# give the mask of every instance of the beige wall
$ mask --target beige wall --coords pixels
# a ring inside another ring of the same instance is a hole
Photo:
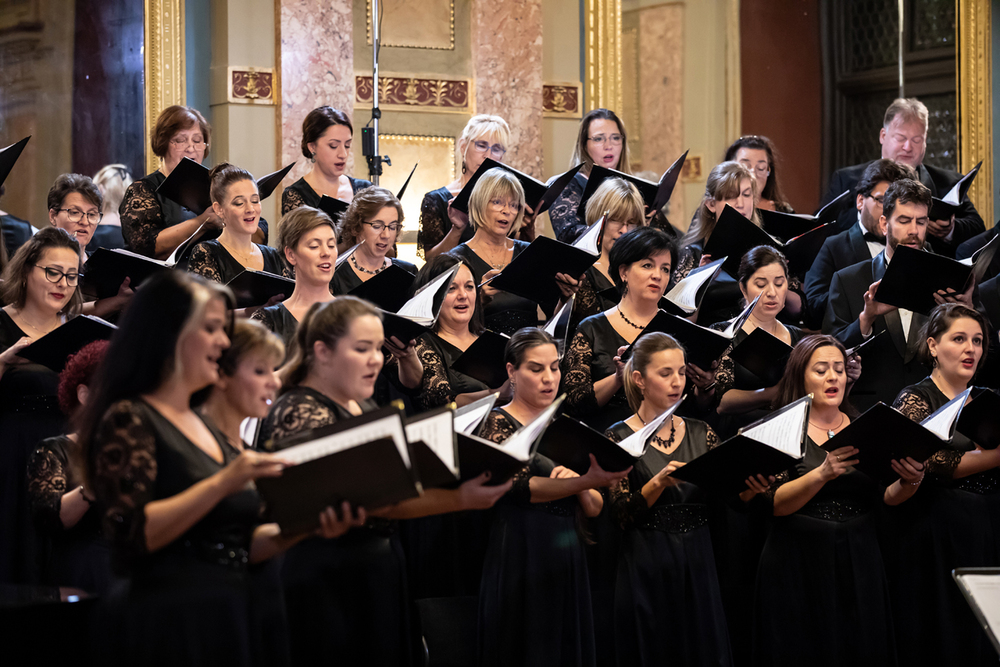
[[[582,82],[583,75],[580,66],[580,47],[581,17],[579,0],[543,0],[543,76],[546,83],[565,82]],[[545,178],[562,172],[569,168],[569,163],[578,130],[579,120],[571,118],[557,118],[545,117],[542,123],[542,135]]]

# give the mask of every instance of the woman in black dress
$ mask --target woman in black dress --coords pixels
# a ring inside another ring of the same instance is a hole
[[[314,304],[327,302],[334,298],[330,290],[330,285],[338,256],[335,227],[329,216],[321,210],[308,206],[300,206],[282,217],[278,230],[277,248],[293,271],[295,279],[295,287],[291,295],[280,303],[255,310],[251,318],[262,322],[267,328],[280,336],[285,344],[286,352],[290,352],[298,324]]]
[[[394,248],[403,224],[403,207],[391,191],[377,187],[371,187],[356,195],[339,223],[339,245],[348,249],[357,246],[335,271],[330,287],[334,295],[347,294],[394,264],[414,276],[418,270],[413,264],[394,257]]]
[[[515,475],[513,485],[497,508],[481,584],[479,606],[479,664],[484,666],[531,665],[543,666],[596,665],[587,564],[577,522],[578,513],[595,518],[603,509],[603,497],[595,489],[616,485],[628,471],[613,474],[602,470],[593,457],[588,473],[581,476],[536,453],[525,468]],[[500,444],[543,412],[557,396],[560,376],[559,359],[554,339],[539,328],[527,328],[513,334],[505,352],[507,371],[515,391],[511,402],[491,412],[481,430],[481,436]]]
[[[923,474],[921,463],[908,459],[892,465],[902,478],[885,488],[852,467],[864,453],[849,445],[828,451],[819,447],[850,423],[844,402],[847,383],[846,354],[841,344],[831,336],[807,336],[794,348],[779,387],[776,405],[785,405],[813,393],[804,458],[792,468],[778,475],[768,492],[773,498],[775,519],[763,551],[758,572],[753,654],[755,665],[777,666],[806,664],[832,667],[852,664],[893,665],[896,661],[889,595],[875,524],[880,505],[897,505],[911,496]],[[918,589],[921,582],[909,582]]]
[[[201,391],[218,380],[218,359],[229,344],[231,291],[185,272],[159,273],[143,284],[113,337],[81,418],[80,447],[91,487],[102,507],[104,528],[112,542],[113,562],[131,580],[107,597],[94,633],[102,663],[171,665],[210,662],[244,665],[255,664],[260,659],[287,655],[284,636],[268,631],[277,620],[262,610],[280,610],[280,602],[256,598],[249,583],[248,564],[265,561],[305,537],[282,535],[276,524],[261,524],[261,500],[249,481],[280,475],[284,464],[278,456],[247,450],[239,453],[194,409],[206,393]],[[327,538],[341,535],[355,522],[339,519],[331,507],[321,513],[319,533]]]
[[[393,519],[415,518],[452,511],[489,508],[508,487],[486,487],[487,475],[464,483],[458,490],[429,489],[420,497],[374,511],[381,518],[369,520],[365,528],[334,542],[307,540],[286,553],[282,574],[295,664],[312,664],[318,655],[334,656],[348,664],[410,665],[415,657],[411,643],[405,562]],[[379,311],[365,301],[349,296],[313,306],[299,325],[294,355],[286,366],[284,392],[273,405],[259,432],[258,442],[266,449],[280,449],[282,440],[303,431],[322,427],[356,416],[375,407],[371,399],[382,363],[384,338]]]
[[[482,114],[471,117],[463,131],[457,146],[461,164],[461,174],[454,182],[425,194],[422,203],[417,237],[418,255],[428,261],[472,239],[474,230],[466,214],[451,208],[451,201],[457,196],[487,158],[501,163],[510,143],[510,128],[502,117]]]
[[[93,506],[95,500],[92,491],[85,488],[79,472],[71,462],[71,455],[75,463],[78,437],[75,432],[44,439],[31,455],[28,467],[28,497],[39,535],[39,551],[42,557],[42,584],[57,586],[69,586],[100,595],[109,589],[111,581],[110,545],[102,535],[99,513]],[[59,404],[64,414],[70,418],[83,406],[89,394],[88,386],[107,349],[108,341],[94,341],[70,357],[59,378]]]
[[[38,577],[34,527],[30,517],[26,484],[28,457],[41,440],[64,433],[65,419],[57,402],[58,374],[46,367],[29,362],[18,356],[19,351],[34,341],[57,328],[82,308],[82,299],[78,286],[81,267],[79,243],[63,230],[49,227],[40,231],[23,244],[4,269],[1,287],[3,300],[7,305],[0,310],[0,429],[3,445],[0,449],[0,536],[0,583],[35,583]]]
[[[926,462],[927,474],[912,501],[895,509],[887,518],[887,562],[894,616],[898,630],[897,649],[901,664],[928,665],[948,664],[981,665],[994,664],[997,656],[950,575],[956,567],[994,567],[1000,564],[998,541],[1000,532],[1000,450],[985,450],[957,432],[950,446],[939,451]],[[920,356],[932,370],[928,378],[901,391],[893,405],[913,421],[922,421],[969,387],[982,364],[989,327],[980,312],[956,303],[935,307],[921,332]],[[907,641],[911,637],[920,637],[918,644]]]
[[[510,238],[523,224],[525,217],[525,195],[520,181],[510,173],[500,168],[494,168],[485,173],[476,183],[469,200],[470,223],[475,231],[473,238],[453,249],[450,254],[460,259],[470,267],[478,285],[494,277],[528,246],[526,242]],[[498,290],[487,284],[481,287],[485,308],[484,312],[486,328],[509,335],[526,326],[536,326],[539,320],[537,303],[529,299]],[[578,286],[576,279],[560,273],[557,277],[557,283],[564,297],[568,297]]]
[[[578,211],[590,172],[595,164],[608,168],[631,174],[627,134],[624,124],[614,111],[606,109],[593,109],[580,122],[578,136],[570,162],[572,167],[582,163],[584,166],[556,199],[549,210],[552,227],[557,239],[566,243],[573,243],[592,223],[582,222]]]
[[[212,207],[214,212],[223,222],[223,230],[219,238],[195,244],[187,263],[188,270],[207,279],[226,284],[246,270],[261,271],[289,278],[294,277],[292,269],[286,265],[278,251],[270,246],[253,243],[253,236],[257,228],[261,210],[260,198],[256,181],[250,173],[243,169],[227,163],[223,163],[210,170]]]
[[[719,444],[719,438],[705,422],[675,415],[653,437],[645,453],[625,480],[611,492],[614,514],[624,532],[619,558],[615,596],[615,646],[619,666],[675,664],[692,665],[732,665],[726,621],[715,567],[709,526],[710,514],[708,498],[697,486],[670,478],[670,473]],[[620,443],[682,399],[686,382],[685,352],[670,335],[652,332],[638,340],[624,370],[625,388],[635,415],[610,427],[607,436]],[[764,490],[758,481],[753,482],[752,491]]]

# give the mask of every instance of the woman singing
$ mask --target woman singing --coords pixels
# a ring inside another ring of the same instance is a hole
[[[756,179],[759,196],[757,208],[779,211],[786,213],[794,213],[793,208],[786,201],[778,180],[775,159],[776,151],[772,142],[766,136],[748,135],[740,138],[731,144],[725,154],[725,161],[736,161],[752,169]]]
[[[380,273],[394,263],[412,275],[418,271],[413,264],[388,255],[394,255],[394,248],[403,224],[403,209],[398,199],[388,189],[371,187],[357,194],[344,214],[339,226],[340,246],[347,248],[358,246],[336,271],[330,286],[334,295],[347,294]]]

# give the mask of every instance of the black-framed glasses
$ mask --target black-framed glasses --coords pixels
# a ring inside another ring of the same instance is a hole
[[[388,224],[380,222],[364,222],[363,224],[370,226],[376,233],[380,233],[387,228],[392,233],[398,233],[401,227],[400,223],[390,223]]]
[[[103,216],[103,213],[95,211],[85,212],[75,208],[70,209],[56,208],[56,212],[65,212],[69,221],[75,224],[80,222],[85,216],[89,224],[96,225],[100,222]]]
[[[78,272],[70,273],[66,273],[58,269],[51,267],[47,267],[40,265],[34,265],[38,268],[44,269],[45,279],[52,283],[57,284],[65,277],[68,286],[73,287],[78,285],[79,281],[83,274]]]
[[[884,205],[884,195],[876,195],[868,194],[866,196],[874,200],[880,207]]]

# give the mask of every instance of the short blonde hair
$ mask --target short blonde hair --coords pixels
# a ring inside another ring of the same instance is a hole
[[[470,119],[463,130],[457,145],[459,163],[463,163],[465,151],[470,144],[486,136],[495,135],[499,138],[499,142],[505,149],[509,147],[511,139],[509,125],[502,117],[494,115],[480,114]]]
[[[645,222],[645,203],[635,185],[621,178],[612,178],[603,181],[588,201],[585,212],[585,221],[588,226],[593,225],[607,210],[610,220],[618,221],[637,226],[642,226]]]
[[[477,182],[469,198],[469,220],[474,230],[478,228],[479,222],[485,215],[487,208],[492,200],[506,198],[514,201],[518,207],[518,213],[508,233],[510,235],[517,232],[523,223],[525,211],[525,196],[523,188],[519,180],[507,170],[496,167],[487,171]]]
[[[922,124],[926,133],[928,126],[929,113],[927,107],[916,98],[897,98],[890,104],[885,113],[883,126],[886,130],[898,116],[903,122],[917,121]]]
[[[95,176],[93,180],[103,194],[102,213],[106,214],[118,212],[121,203],[124,198],[125,191],[134,179],[124,164],[110,164],[102,168]]]

